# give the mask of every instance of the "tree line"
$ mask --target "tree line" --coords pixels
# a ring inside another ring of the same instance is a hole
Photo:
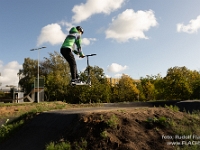
[[[65,101],[68,103],[95,103],[100,102],[105,103],[110,102],[139,101],[162,100],[177,100],[196,99],[200,99],[200,73],[195,70],[190,70],[185,67],[173,67],[168,69],[165,77],[163,77],[159,74],[155,75],[147,75],[146,77],[142,77],[138,80],[135,80],[129,76],[124,74],[119,78],[118,82],[112,84],[105,75],[103,69],[97,66],[90,66],[90,70],[92,83],[92,87],[86,86],[71,86],[70,83],[71,77],[69,68],[68,64],[60,54],[56,52],[52,53],[49,53],[49,57],[40,62],[39,71],[40,77],[43,77],[45,81],[45,96],[47,101],[51,101],[58,100]],[[32,90],[33,86],[34,80],[37,76],[37,69],[38,61],[29,58],[25,58],[23,65],[23,69],[19,70],[18,74],[20,78],[19,84],[26,93],[28,93]],[[83,80],[87,80],[87,67],[84,72],[80,72],[80,76]]]

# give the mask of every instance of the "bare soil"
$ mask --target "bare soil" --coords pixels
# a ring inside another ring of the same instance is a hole
[[[79,116],[79,120],[76,120],[70,128],[63,134],[63,138],[60,139],[60,141],[69,141],[72,143],[78,140],[81,146],[81,138],[86,140],[88,145],[87,149],[93,150],[97,149],[102,150],[162,150],[173,150],[174,147],[166,143],[173,140],[163,139],[163,136],[174,136],[174,131],[166,125],[163,125],[158,123],[152,124],[146,120],[150,119],[164,117],[168,119],[172,118],[180,121],[185,117],[187,117],[187,114],[180,112],[175,112],[169,109],[163,108],[139,108],[137,109],[121,109],[115,111],[92,113],[83,114]],[[116,127],[108,125],[108,121],[113,119],[112,118],[118,118],[112,122],[116,122]],[[104,132],[107,136],[101,136]]]
[[[44,150],[46,146],[51,142],[58,143],[69,141],[73,149],[76,150],[78,147],[87,150],[173,150],[176,148],[167,143],[175,140],[164,138],[170,136],[174,137],[177,133],[178,130],[182,131],[192,125],[191,122],[195,120],[198,129],[193,134],[200,136],[200,131],[199,120],[191,117],[192,116],[185,112],[175,111],[169,108],[155,107],[147,108],[149,107],[131,108],[119,107],[114,109],[94,108],[90,109],[88,108],[77,113],[77,110],[56,111],[40,113],[36,117],[29,121],[17,132],[8,139],[2,143],[0,143],[0,149],[3,150]],[[7,108],[1,108],[0,113],[5,115],[7,113],[16,112],[24,108],[18,107],[13,107],[13,109]],[[172,128],[174,122],[179,127],[175,129]],[[183,125],[180,123],[184,120],[187,120],[187,123]],[[158,119],[164,117],[164,121]]]

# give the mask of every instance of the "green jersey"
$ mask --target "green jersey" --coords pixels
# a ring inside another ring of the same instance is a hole
[[[63,43],[61,48],[70,48],[71,50],[75,50],[76,48],[74,47],[77,47],[78,50],[81,51],[81,35],[75,27],[72,27],[69,32],[69,35],[68,35]]]

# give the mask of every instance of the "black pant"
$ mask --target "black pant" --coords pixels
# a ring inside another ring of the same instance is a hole
[[[73,54],[72,53],[70,48],[61,48],[60,51],[63,56],[67,61],[69,63],[71,75],[72,79],[74,79],[78,78],[77,67],[75,59]]]

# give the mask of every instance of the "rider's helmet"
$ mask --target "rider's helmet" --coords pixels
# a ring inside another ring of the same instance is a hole
[[[81,32],[82,32],[83,35],[84,31],[82,27],[81,26],[77,26],[76,29]]]

